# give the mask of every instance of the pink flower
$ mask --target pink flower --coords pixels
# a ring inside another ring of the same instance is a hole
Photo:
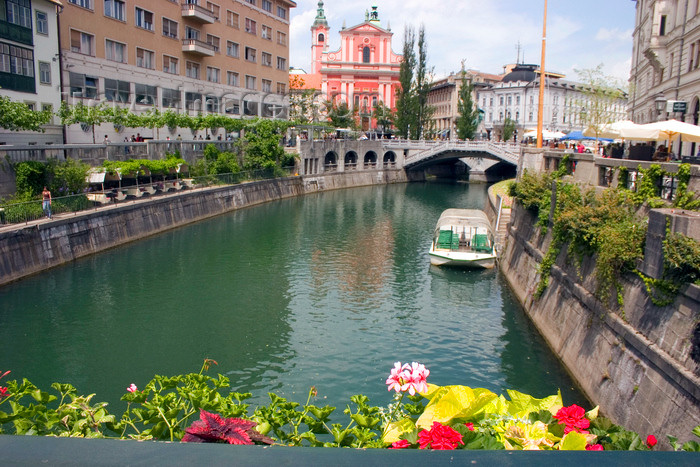
[[[410,374],[406,371],[410,368],[407,364],[401,365],[401,362],[395,362],[394,367],[391,371],[389,378],[385,381],[390,392],[393,388],[397,393],[404,391],[408,388],[408,383],[410,378]]]
[[[392,443],[392,445],[388,448],[391,449],[402,449],[407,448],[411,446],[411,443],[407,440],[403,439]]]
[[[565,434],[574,431],[581,433],[588,433],[584,430],[590,426],[590,421],[585,418],[585,410],[581,407],[575,404],[568,407],[562,407],[554,416],[560,423],[565,425]]]
[[[591,445],[586,445],[585,449],[588,451],[603,451],[604,449],[602,445],[600,444],[595,444]]]
[[[0,399],[5,398],[3,397],[8,397],[11,395],[7,393],[8,389],[7,387],[0,387]]]
[[[658,442],[654,435],[649,435],[646,440],[646,444],[650,449],[654,447],[657,443]]]
[[[391,371],[390,375],[386,382],[389,391],[394,390],[398,393],[408,391],[410,395],[415,395],[416,392],[427,392],[428,388],[426,380],[430,373],[430,371],[426,369],[424,365],[414,362],[410,366],[408,363],[401,365],[401,362],[395,362],[394,367]]]
[[[133,383],[131,383],[131,384],[128,388],[127,386],[127,391],[133,393],[137,391],[139,391],[138,390],[137,386]]]
[[[428,388],[427,383],[427,377],[429,376],[430,372],[425,366],[416,362],[412,362],[411,368],[409,388],[409,393],[414,396],[416,392],[423,393],[427,392]]]
[[[473,431],[474,431],[474,424],[470,422],[469,423],[465,423],[465,427],[466,426],[468,430]]]
[[[453,450],[460,444],[464,444],[462,437],[457,431],[450,427],[443,425],[436,421],[435,420],[430,430],[422,430],[419,434],[419,445],[420,449],[446,450]]]

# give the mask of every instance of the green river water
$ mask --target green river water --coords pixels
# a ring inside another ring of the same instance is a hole
[[[377,405],[386,405],[391,399],[384,382],[394,362],[419,361],[432,371],[428,381],[438,385],[461,384],[502,392],[509,387],[541,398],[562,389],[565,403],[588,404],[528,320],[499,272],[431,268],[427,253],[436,219],[446,207],[484,208],[486,186],[457,183],[413,183],[350,189],[295,198],[244,209],[117,248],[0,288],[0,370],[12,370],[11,378],[27,378],[46,390],[53,381],[70,382],[83,394],[97,393],[93,401],[109,401],[113,413],[123,406],[119,399],[131,382],[142,388],[154,375],[198,372],[205,357],[219,362],[210,372],[228,375],[235,390],[254,393],[253,403],[266,401],[269,391],[302,403],[311,385],[317,387],[319,402],[343,408],[353,394],[364,393]]]

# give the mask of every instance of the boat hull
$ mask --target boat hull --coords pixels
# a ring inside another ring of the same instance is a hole
[[[431,264],[437,266],[442,266],[457,267],[477,269],[492,269],[495,265],[496,256],[488,254],[449,252],[439,252],[439,253],[431,251],[429,254]]]

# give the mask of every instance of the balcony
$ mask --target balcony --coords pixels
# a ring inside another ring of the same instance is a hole
[[[196,39],[183,39],[182,44],[182,53],[189,53],[202,56],[207,56],[211,57],[215,55],[215,50],[214,46],[206,42]]]
[[[0,20],[0,38],[7,39],[27,45],[33,45],[32,29],[23,27],[4,21]]]
[[[216,22],[218,19],[214,13],[210,10],[203,7],[195,3],[184,1],[181,5],[182,17],[191,19],[199,22],[206,23],[210,24]]]

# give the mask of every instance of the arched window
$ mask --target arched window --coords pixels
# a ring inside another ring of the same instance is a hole
[[[370,63],[370,48],[367,46],[366,45],[363,49],[363,63]]]
[[[325,39],[325,37],[323,33],[319,33],[318,37],[318,41],[319,43],[323,43]]]

